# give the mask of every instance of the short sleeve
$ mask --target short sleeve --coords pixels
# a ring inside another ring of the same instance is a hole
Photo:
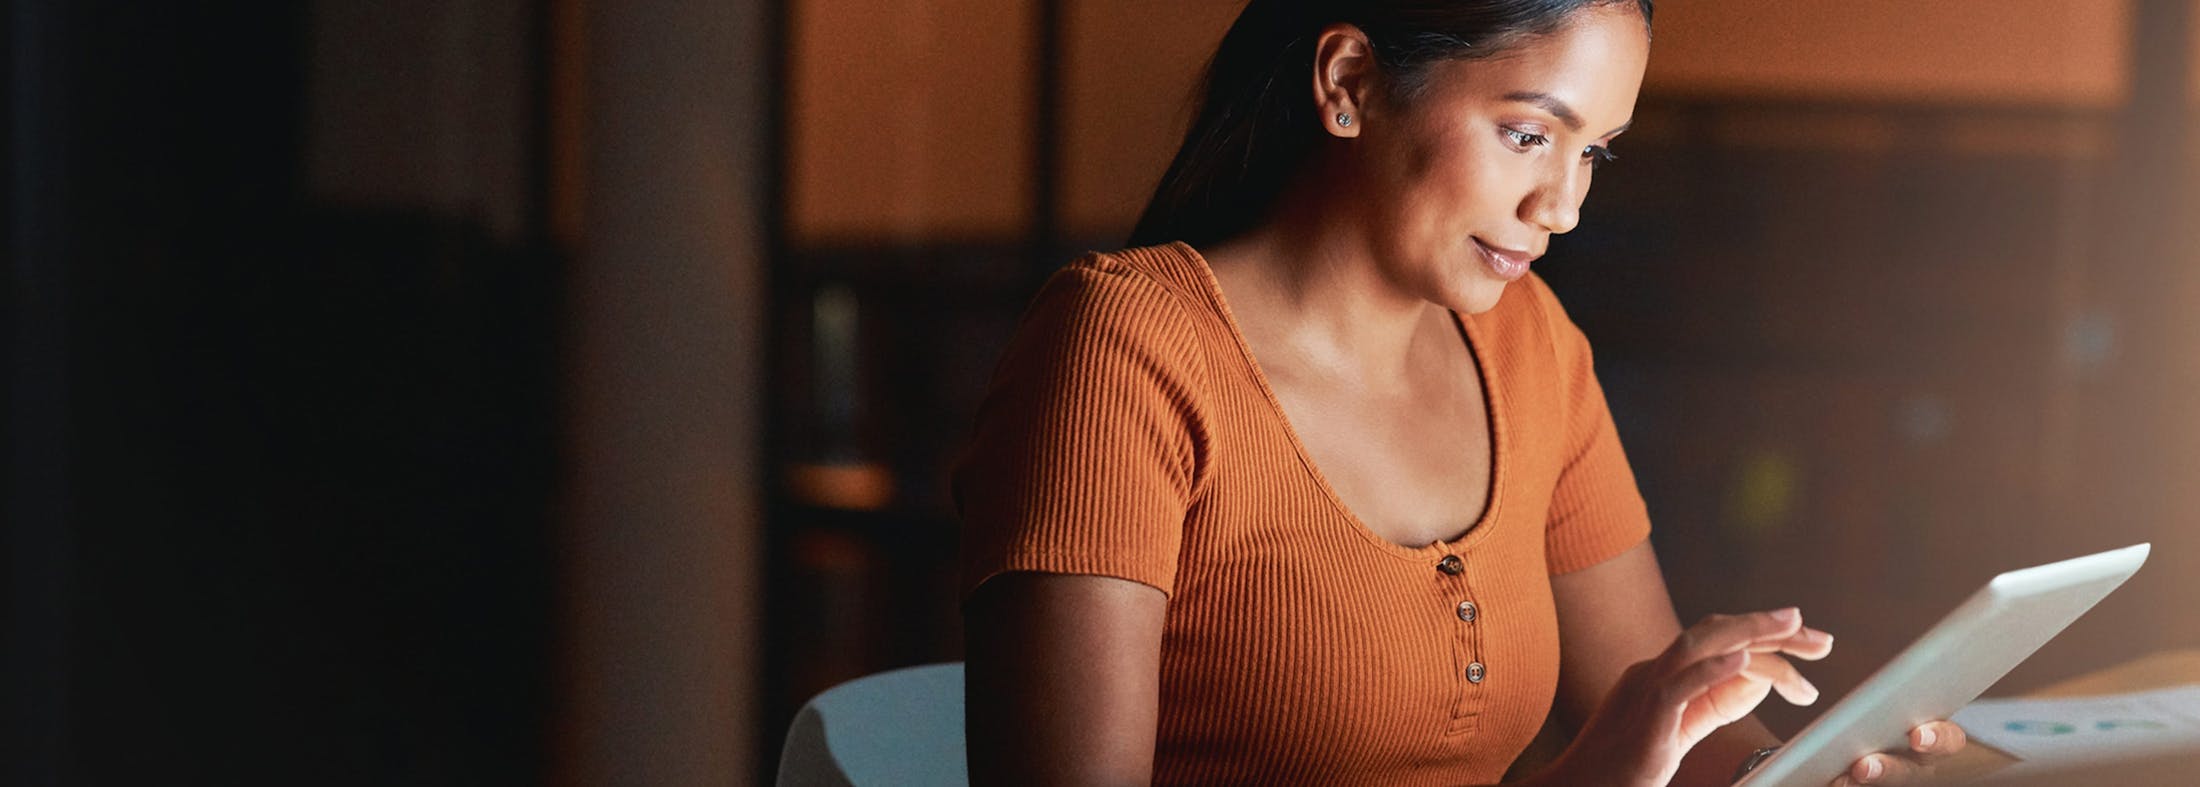
[[[1563,464],[1553,492],[1546,532],[1546,566],[1553,575],[1573,572],[1602,563],[1644,541],[1650,533],[1649,517],[1596,376],[1592,353],[1585,335],[1571,322],[1553,294],[1537,279],[1533,286],[1545,314],[1558,371],[1565,418]]]
[[[971,443],[952,473],[952,495],[962,523],[962,597],[998,574],[1020,571],[1097,575],[1128,579],[1172,593],[1184,521],[1203,465],[1205,421],[1198,403],[1200,369],[1188,320],[1177,297],[1145,274],[1118,266],[1104,256],[1087,258],[1058,271],[1041,289],[1006,347],[977,419]]]

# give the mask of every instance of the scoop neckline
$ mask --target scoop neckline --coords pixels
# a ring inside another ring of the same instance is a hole
[[[1485,504],[1480,516],[1459,536],[1421,546],[1410,546],[1391,541],[1373,530],[1346,503],[1330,484],[1300,437],[1249,344],[1205,256],[1181,240],[1170,244],[1193,263],[1209,298],[1221,316],[1245,364],[1306,472],[1337,513],[1344,517],[1359,536],[1394,557],[1418,560],[1469,550],[1487,538],[1498,518],[1504,498],[1504,478],[1509,469],[1502,391],[1494,382],[1480,335],[1473,322],[1454,310],[1446,309],[1463,340],[1476,369],[1490,435],[1490,471]]]

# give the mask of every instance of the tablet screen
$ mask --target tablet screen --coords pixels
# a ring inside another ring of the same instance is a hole
[[[1751,787],[1822,787],[1843,773],[1856,760],[1875,751],[1908,751],[1908,732],[1921,723],[1947,718],[1978,696],[2129,578],[2145,561],[2151,545],[2143,544],[2000,574],[1757,767],[1739,784]]]

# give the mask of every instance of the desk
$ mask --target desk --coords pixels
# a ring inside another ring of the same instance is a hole
[[[2153,654],[2128,663],[2063,681],[2027,695],[2035,697],[2067,697],[2125,693],[2200,682],[2200,649]],[[2196,765],[2200,765],[2200,752],[2140,762],[2119,763],[2104,774],[2095,768],[2086,773],[2037,774],[2020,779],[1995,779],[1994,784],[2069,784],[2076,783],[2112,785],[2169,785],[2193,783]],[[1986,778],[2016,763],[2016,758],[1974,740],[1971,746],[1942,766],[1937,784],[1962,784]]]

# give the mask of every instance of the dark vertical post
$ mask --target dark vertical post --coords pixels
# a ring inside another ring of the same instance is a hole
[[[1,637],[6,690],[0,704],[5,709],[7,739],[0,782],[16,785],[53,785],[67,781],[71,621],[70,450],[68,287],[70,153],[65,100],[69,92],[67,2],[17,0],[9,4],[5,23],[8,106],[5,151],[8,269],[4,306],[7,417],[2,440],[8,447],[7,472],[0,488],[0,531],[5,531],[6,621]]]
[[[795,277],[780,270],[790,262],[788,179],[789,140],[793,132],[793,105],[788,84],[792,74],[791,19],[793,0],[763,0],[764,19],[761,84],[763,116],[758,127],[761,137],[757,194],[763,255],[757,279],[759,297],[763,298],[759,381],[767,389],[759,392],[767,414],[753,454],[763,486],[764,511],[760,544],[767,561],[756,602],[763,611],[759,641],[777,643],[784,628],[785,608],[778,596],[785,584],[790,524],[784,520],[780,479],[790,452],[786,413],[795,412],[784,373],[789,339],[781,334],[791,302],[781,291]],[[778,741],[784,720],[771,698],[780,695],[776,681],[788,674],[788,664],[795,656],[783,646],[766,646],[758,657],[758,668],[747,689],[762,700],[751,713],[757,722],[754,745],[759,753],[752,777],[758,785],[767,782],[776,770]]]
[[[757,365],[764,312],[757,154],[773,119],[763,117],[764,0],[625,0],[586,2],[586,119],[580,252],[570,275],[567,424],[572,473],[565,540],[566,645],[556,781],[567,784],[740,784],[754,773],[756,651],[760,641],[761,502],[757,454],[763,386]]]
[[[2191,585],[2180,575],[2200,568],[2179,554],[2196,544],[2189,535],[2194,515],[2187,507],[2190,468],[2179,466],[2193,455],[2191,419],[2200,418],[2191,396],[2192,337],[2182,332],[2193,323],[2181,313],[2196,305],[2180,301],[2195,285],[2192,250],[2182,248],[2194,206],[2189,167],[2182,159],[2192,134],[2191,64],[2194,0],[2136,0],[2131,7],[2129,100],[2115,126],[2114,146],[2102,180],[2099,255],[2089,262],[2087,302],[2113,326],[2112,358],[2096,379],[2086,381],[2080,391],[2090,425],[2079,465],[2088,476],[2067,510],[2114,530],[2120,540],[2154,539],[2159,563],[2133,583],[2140,593],[2167,600]],[[2062,551],[2109,546],[2093,523],[2073,521],[2058,529],[2074,541]],[[2139,639],[2169,639],[2172,628],[2148,621],[2127,633]],[[2165,643],[2138,641],[2130,648],[2142,651]]]
[[[2200,513],[2192,487],[2193,473],[2200,468],[2200,366],[2200,301],[2200,251],[2189,245],[2200,238],[2192,223],[2200,210],[2200,190],[2189,152],[2196,139],[2193,73],[2195,13],[2200,13],[2200,0],[2138,0],[2134,4],[2131,56],[2131,95],[2115,154],[2115,171],[2102,190],[2113,212],[2103,224],[2120,254],[2107,262],[2111,292],[2131,316],[2119,333],[2124,355],[2111,378],[2111,416],[2122,421],[2112,433],[2128,440],[2130,461],[2110,463],[2126,470],[2113,492],[2136,506],[2131,518],[2156,545],[2157,560],[2143,586],[2153,585],[2161,617],[2141,624],[2155,638],[2140,647],[2188,646],[2200,628],[2176,601],[2190,598],[2200,569]]]

